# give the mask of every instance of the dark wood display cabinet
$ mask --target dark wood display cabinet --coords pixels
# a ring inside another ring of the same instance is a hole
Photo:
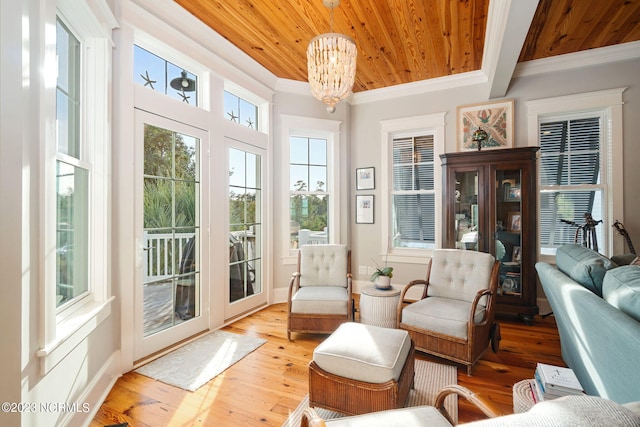
[[[500,263],[500,276],[497,303],[497,313],[517,314],[527,323],[532,323],[534,315],[538,313],[536,302],[537,281],[534,266],[536,258],[537,239],[536,220],[536,159],[538,147],[459,152],[440,155],[443,171],[443,247],[481,251],[493,254]]]

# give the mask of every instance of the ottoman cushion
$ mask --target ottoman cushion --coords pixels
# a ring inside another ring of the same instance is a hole
[[[348,322],[343,324],[314,350],[313,359],[320,368],[335,375],[360,381],[372,383],[384,383],[391,380],[398,380],[411,347],[411,339],[406,331],[356,323]]]

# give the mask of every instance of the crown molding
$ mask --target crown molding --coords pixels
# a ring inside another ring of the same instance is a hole
[[[305,95],[312,96],[311,93],[310,84],[306,81],[301,81],[288,79],[278,78],[274,87],[274,91],[283,92],[299,95]]]
[[[485,73],[481,71],[472,71],[458,74],[403,84],[360,92],[354,94],[350,103],[354,105],[387,100],[397,98],[428,93],[450,89],[487,83],[487,77]]]
[[[488,82],[486,76],[481,70],[453,75],[403,84],[360,92],[351,95],[346,101],[352,105],[355,105],[388,100],[403,97],[434,92],[449,89],[470,86]],[[277,91],[301,95],[312,96],[309,83],[285,79],[278,79],[275,89]]]
[[[523,77],[561,71],[566,71],[575,69],[620,62],[635,60],[640,58],[640,41],[635,41],[617,45],[588,50],[541,59],[524,62],[517,65],[513,77]]]

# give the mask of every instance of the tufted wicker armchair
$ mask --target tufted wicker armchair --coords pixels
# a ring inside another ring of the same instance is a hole
[[[330,244],[302,245],[298,253],[298,266],[290,281],[288,293],[288,305],[287,338],[291,341],[291,333],[331,333],[342,323],[353,320],[352,278],[351,271],[351,253],[345,245]]]
[[[467,366],[467,374],[471,375],[472,368],[488,347],[494,326],[499,264],[491,254],[481,252],[452,249],[435,249],[432,258],[428,263],[426,280],[413,280],[403,290],[398,308],[398,327],[408,331],[418,350],[457,362]],[[420,299],[407,305],[406,293],[414,286],[424,286]]]

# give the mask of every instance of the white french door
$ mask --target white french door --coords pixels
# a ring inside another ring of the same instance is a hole
[[[209,324],[209,285],[207,264],[201,261],[208,259],[208,237],[206,233],[209,214],[207,196],[202,184],[207,182],[208,167],[202,163],[208,149],[209,139],[207,131],[136,109],[135,157],[136,182],[131,185],[136,194],[135,225],[138,244],[134,298],[135,337],[134,358],[138,360],[207,329]]]
[[[252,145],[239,142],[229,138],[225,138],[227,150],[228,180],[228,208],[229,254],[228,284],[225,294],[225,319],[229,319],[257,308],[267,302],[267,293],[264,287],[265,281],[264,248],[264,196],[263,192],[265,151]]]

